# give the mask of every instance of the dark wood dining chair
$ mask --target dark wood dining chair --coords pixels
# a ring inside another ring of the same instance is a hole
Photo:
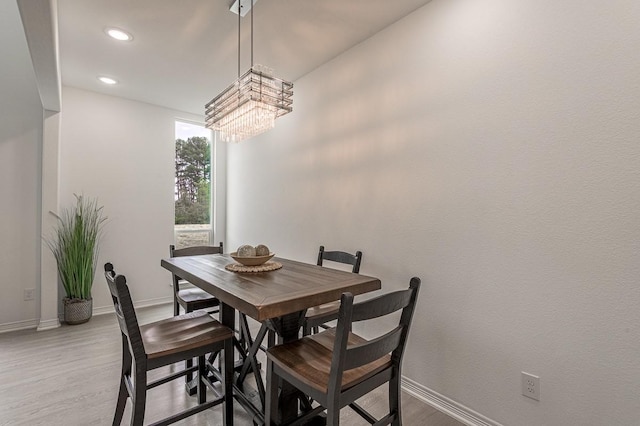
[[[330,321],[337,319],[340,304],[337,301],[317,306],[308,309],[304,321],[303,334],[308,336],[311,332],[318,333],[319,327],[328,328],[325,324]],[[352,265],[352,273],[359,273],[362,257],[362,252],[357,250],[355,254],[342,251],[326,251],[324,246],[320,246],[318,256],[317,265],[323,266],[324,261],[328,261],[350,265]]]
[[[106,280],[111,294],[122,337],[122,367],[119,391],[113,425],[120,425],[128,397],[132,402],[131,426],[143,425],[145,413],[147,390],[169,382],[190,372],[198,372],[197,395],[198,405],[194,406],[153,424],[157,425],[167,425],[217,405],[224,403],[223,417],[225,425],[233,425],[233,402],[232,391],[233,359],[233,331],[212,318],[206,311],[196,311],[140,326],[139,325],[125,276],[116,274],[112,264],[108,263],[104,266]],[[221,377],[218,378],[223,385],[224,393],[220,394],[209,380],[205,362],[205,354],[221,350],[224,355]],[[151,370],[192,358],[198,358],[198,365],[171,374],[150,383],[146,374]],[[206,391],[208,385],[217,397],[210,401],[206,401]]]
[[[182,278],[172,274],[173,278],[174,315],[179,315],[181,306],[186,313],[197,310],[206,309],[216,313],[219,306],[219,300],[203,290],[196,288],[182,288],[181,284]],[[221,241],[219,246],[196,246],[176,249],[174,245],[170,245],[170,257],[177,257],[216,254],[223,254],[223,244]]]
[[[219,300],[213,296],[201,289],[193,286],[186,288],[182,284],[186,282],[179,276],[172,274],[173,282],[173,290],[174,316],[180,315],[180,306],[187,313],[203,309],[213,313],[219,312]],[[195,246],[176,249],[174,245],[169,246],[170,257],[175,257],[194,256],[223,253],[223,244],[221,241],[219,246]],[[193,395],[197,392],[193,382],[193,373],[188,373],[185,378],[188,394]],[[193,367],[193,360],[187,360],[185,365],[187,369]]]
[[[339,426],[340,409],[348,405],[372,425],[401,425],[401,364],[420,286],[420,279],[415,277],[410,280],[409,289],[394,292],[354,304],[352,294],[344,293],[341,298],[337,326],[292,342],[272,347],[267,350],[267,384],[265,425],[277,425],[278,403],[278,382],[283,379],[320,404],[290,424],[305,424],[313,417],[327,410],[326,426]],[[350,331],[353,322],[368,320],[391,314],[402,309],[398,324],[395,328],[370,340],[365,339]],[[389,413],[380,419],[376,419],[354,401],[387,382],[389,386]]]

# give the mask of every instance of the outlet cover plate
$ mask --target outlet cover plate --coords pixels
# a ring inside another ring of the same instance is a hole
[[[521,375],[521,379],[522,395],[533,399],[539,401],[540,399],[540,377],[522,371]]]
[[[31,288],[27,289],[24,289],[23,300],[26,301],[30,301],[35,299],[35,289]]]

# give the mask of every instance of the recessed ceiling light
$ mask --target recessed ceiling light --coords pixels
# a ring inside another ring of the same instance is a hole
[[[130,41],[133,39],[132,35],[124,31],[117,28],[107,28],[105,31],[109,36],[117,40],[122,41]]]
[[[109,85],[114,85],[118,83],[118,81],[112,78],[103,76],[98,77],[98,79],[103,83]]]

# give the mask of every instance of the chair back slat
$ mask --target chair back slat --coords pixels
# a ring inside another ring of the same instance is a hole
[[[386,355],[391,353],[397,348],[401,341],[403,327],[398,327],[382,336],[380,336],[363,344],[355,345],[346,349],[346,355],[344,363],[344,369],[347,370],[359,367],[381,358]]]
[[[323,266],[323,262],[324,260],[351,265],[352,265],[352,273],[359,273],[362,257],[362,251],[356,251],[355,255],[347,252],[341,251],[325,251],[325,246],[320,246],[319,251],[317,263],[318,266]]]
[[[208,246],[210,245],[188,247],[176,249],[174,245],[170,245],[170,256],[173,257],[194,256],[196,255],[219,254],[223,254],[223,244],[224,243],[220,242],[219,246]]]
[[[412,289],[393,292],[354,304],[352,318],[352,322],[367,320],[384,316],[405,308],[410,303],[412,294]]]
[[[108,262],[105,266],[105,276],[112,298],[117,319],[122,333],[127,339],[134,358],[144,356],[144,348],[137,318],[129,290],[124,276],[116,274],[112,264]]]

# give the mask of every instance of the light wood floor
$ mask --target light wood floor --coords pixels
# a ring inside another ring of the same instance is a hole
[[[120,332],[114,314],[95,316],[86,324],[75,326],[63,326],[54,330],[39,332],[32,330],[0,334],[0,425],[62,425],[66,426],[109,425],[112,421],[119,381],[121,349]],[[153,422],[194,404],[194,398],[186,396],[183,380],[178,380],[151,390],[148,396],[145,422]],[[437,426],[461,426],[462,424],[403,392],[402,401],[404,425]],[[218,425],[222,423],[221,407],[218,406],[175,424],[184,425]],[[374,414],[383,414],[386,407],[386,389],[381,387],[359,402]],[[139,322],[143,324],[170,316],[173,308],[169,305],[138,309]],[[341,414],[341,423],[350,426],[356,426],[369,424],[346,407]],[[234,417],[235,425],[242,426],[253,425],[251,419],[242,408],[237,408]],[[130,402],[128,402],[123,424],[129,424]]]

